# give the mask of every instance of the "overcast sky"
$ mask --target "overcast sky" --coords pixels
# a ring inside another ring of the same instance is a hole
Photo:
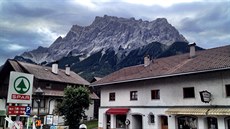
[[[83,26],[87,26],[91,24],[96,16],[102,16],[107,15],[127,18],[134,17],[135,19],[139,19],[151,21],[157,18],[167,18],[169,23],[176,27],[179,31],[190,42],[196,42],[198,46],[205,48],[210,48],[227,45],[230,43],[230,0],[0,0],[0,65],[4,63],[9,58],[13,58],[14,56],[22,54],[23,52],[32,50],[37,48],[38,46],[49,47],[58,36],[65,36],[72,26],[76,24]]]

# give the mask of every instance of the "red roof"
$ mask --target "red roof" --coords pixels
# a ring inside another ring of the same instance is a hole
[[[107,110],[106,113],[106,114],[110,114],[121,115],[127,114],[127,113],[129,110],[129,108],[111,108]]]
[[[227,69],[230,69],[230,45],[227,45],[229,46],[225,46],[201,51],[196,51],[196,55],[194,58],[190,58],[188,53],[164,58],[160,58],[153,61],[149,65],[145,67],[143,64],[124,68],[117,71],[106,76],[100,80],[95,82],[90,85],[93,86],[99,86],[111,84],[142,80],[149,79],[166,77],[173,76],[189,74],[196,73],[204,72]]]

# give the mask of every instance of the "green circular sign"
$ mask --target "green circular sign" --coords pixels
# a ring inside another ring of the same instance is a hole
[[[30,88],[30,84],[29,80],[25,77],[23,76],[19,76],[21,77],[16,78],[14,82],[14,88],[16,92],[20,94],[24,94],[24,93],[28,92],[28,91]]]

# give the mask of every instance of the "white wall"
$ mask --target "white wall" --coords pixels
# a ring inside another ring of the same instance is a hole
[[[130,83],[113,86],[106,86],[102,87],[101,94],[101,106],[163,106],[167,106],[196,105],[211,105],[201,102],[199,92],[205,90],[210,91],[213,96],[213,100],[211,104],[214,105],[230,105],[230,98],[226,98],[225,88],[225,84],[230,84],[230,73],[225,72],[221,73],[214,73],[195,75],[176,77],[146,81],[140,82]],[[183,87],[195,87],[195,98],[183,99]],[[160,89],[160,100],[151,100],[151,90],[155,89]],[[138,91],[138,101],[130,101],[130,91]],[[109,92],[116,92],[116,101],[109,101]]]
[[[167,108],[159,107],[157,106],[210,106],[210,103],[205,103],[201,102],[200,96],[199,92],[205,90],[209,91],[213,95],[212,105],[224,105],[222,106],[230,105],[230,97],[226,97],[225,89],[225,85],[230,83],[230,71],[223,71],[225,72],[220,72],[182,76],[150,80],[146,81],[127,83],[117,85],[103,86],[101,89],[101,107],[99,111],[99,127],[105,127],[106,120],[105,119],[105,112],[111,107],[128,107],[131,109],[128,113],[127,118],[131,120],[132,114],[135,113],[143,113],[143,129],[160,129],[160,116],[165,114]],[[183,87],[194,87],[195,91],[195,98],[183,99]],[[177,122],[175,116],[171,115],[171,118],[168,114],[168,129],[177,129]],[[160,89],[160,100],[151,100],[151,90]],[[199,129],[205,129],[207,126],[203,116],[198,116],[198,123]],[[130,91],[138,91],[138,101],[130,101]],[[148,124],[148,116],[151,111],[155,116],[155,124]],[[224,129],[224,117],[218,117],[218,121],[219,127]],[[115,101],[109,101],[109,93],[115,92]]]
[[[92,101],[92,103],[90,105],[88,110],[85,110],[85,114],[88,116],[87,119],[87,120],[91,120],[94,119],[94,101]]]

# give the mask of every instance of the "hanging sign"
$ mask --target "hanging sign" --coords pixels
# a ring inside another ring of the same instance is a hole
[[[18,72],[11,71],[13,72],[10,72],[9,87],[7,101],[7,103],[16,103],[31,104],[32,95],[33,81],[33,77],[35,77],[31,74],[27,74]]]
[[[201,101],[205,103],[209,103],[211,100],[211,93],[205,90],[206,91],[201,91],[200,93]]]

